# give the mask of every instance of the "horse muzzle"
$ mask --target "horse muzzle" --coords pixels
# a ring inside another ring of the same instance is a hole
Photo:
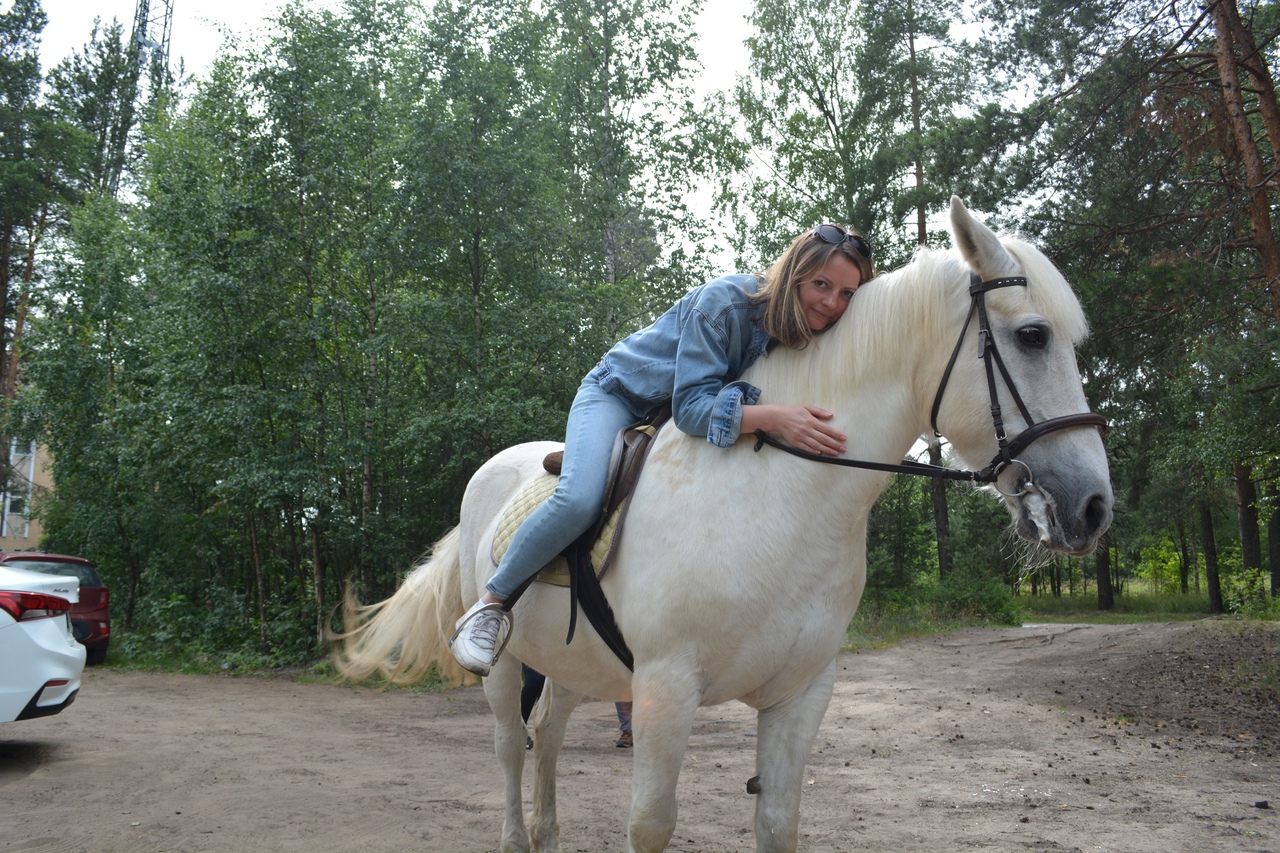
[[[1073,557],[1083,557],[1092,553],[1113,519],[1113,496],[1105,483],[1095,489],[1069,488],[1053,477],[1045,477],[1038,483],[1033,480],[1028,467],[1026,474],[1018,479],[1016,493],[1001,492],[1009,502],[1014,515],[1015,528],[1021,538]]]

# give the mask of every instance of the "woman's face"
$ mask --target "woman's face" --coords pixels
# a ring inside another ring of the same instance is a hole
[[[827,329],[843,315],[861,282],[861,274],[857,265],[842,253],[834,252],[814,278],[800,282],[798,298],[810,329],[815,332]]]

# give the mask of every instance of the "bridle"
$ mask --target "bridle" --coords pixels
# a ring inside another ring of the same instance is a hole
[[[943,374],[932,405],[930,425],[936,437],[941,438],[937,422],[944,394],[970,325],[976,315],[978,322],[979,354],[985,366],[993,425],[999,451],[982,471],[968,471],[904,460],[901,464],[881,463],[834,458],[799,450],[775,439],[760,430],[755,431],[757,452],[765,443],[806,459],[844,466],[989,484],[995,484],[1004,469],[1015,463],[1027,470],[1027,482],[1019,493],[1007,496],[1017,497],[1035,488],[1031,468],[1016,457],[1039,438],[1056,431],[1079,427],[1106,428],[1106,419],[1094,412],[1070,414],[1036,422],[1023,401],[1000,354],[987,317],[985,295],[988,291],[1009,286],[1027,286],[1027,277],[1005,277],[985,281],[971,270],[969,291],[971,298],[970,309]],[[1013,439],[1008,438],[1005,430],[996,381],[997,368],[1027,427]]]

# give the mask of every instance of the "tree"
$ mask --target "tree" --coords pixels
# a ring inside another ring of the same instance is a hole
[[[14,408],[16,430],[39,438],[48,445],[54,464],[55,491],[49,504],[37,507],[45,518],[47,545],[58,550],[92,554],[122,590],[123,627],[127,630],[135,621],[146,558],[138,543],[166,529],[151,512],[160,496],[148,489],[147,467],[134,431],[139,411],[134,379],[145,374],[146,361],[136,344],[134,290],[138,259],[131,247],[137,240],[113,199],[95,194],[73,216],[65,244],[56,253],[50,278],[34,295],[39,310],[30,330],[28,380]]]
[[[1094,406],[1114,417],[1110,443],[1119,450],[1113,472],[1119,484],[1130,483],[1130,520],[1159,518],[1161,504],[1142,514],[1139,496],[1164,494],[1159,478],[1176,485],[1191,466],[1207,463],[1221,471],[1274,456],[1275,318],[1267,269],[1275,238],[1267,236],[1259,196],[1273,146],[1268,127],[1279,127],[1269,73],[1256,48],[1274,34],[1274,16],[1254,5],[1241,25],[1232,0],[1200,8],[1180,3],[1089,2],[1065,4],[1054,0],[1000,0],[983,5],[1008,61],[1005,69],[1021,73],[1037,97],[1022,113],[1024,150],[1007,168],[1012,184],[1029,203],[1023,227],[1036,232],[1080,288],[1096,331],[1086,350],[1089,395]],[[1208,499],[1214,475],[1196,479]],[[1180,508],[1182,520],[1193,516],[1190,507]]]
[[[29,299],[38,277],[39,252],[66,205],[74,199],[77,174],[83,158],[85,138],[40,101],[42,78],[38,57],[38,38],[47,20],[37,0],[17,0],[0,17],[0,251],[0,399],[7,410],[18,389],[20,347],[26,325]],[[10,429],[0,426],[3,467],[0,471],[0,485],[8,492],[10,469]]]
[[[4,189],[0,196],[0,380],[3,399],[12,400],[16,385],[16,343],[21,337],[29,291],[36,274],[38,248],[57,217],[58,206],[74,199],[73,187],[83,154],[84,137],[40,102],[42,79],[38,58],[38,38],[47,20],[37,0],[17,0],[8,11],[0,14],[0,180]]]
[[[1198,504],[1206,568],[1206,580],[1210,612],[1216,614],[1224,613],[1220,581],[1217,542],[1214,527],[1212,508],[1208,499],[1202,498]]]
[[[105,27],[96,18],[89,41],[82,50],[74,52],[51,70],[48,79],[49,92],[48,105],[61,118],[86,133],[91,140],[81,192],[112,192],[112,185],[124,168],[124,149],[117,144],[119,137],[128,134],[133,117],[134,82],[130,56],[126,47],[122,25],[114,20]]]
[[[927,0],[880,0],[855,7],[830,0],[802,5],[789,0],[760,0],[751,16],[759,34],[750,39],[752,77],[739,83],[734,100],[747,132],[743,146],[763,168],[747,170],[747,154],[729,149],[724,158],[746,172],[744,190],[720,195],[738,225],[740,253],[750,245],[762,259],[776,256],[794,234],[820,221],[844,221],[868,234],[877,248],[879,264],[891,266],[906,259],[918,240],[919,212],[953,192],[954,177],[934,153],[957,114],[969,108],[980,92],[971,69],[948,33],[956,8]],[[908,237],[905,228],[909,217],[916,219],[916,231]]]
[[[41,295],[41,321],[31,354],[34,385],[22,404],[22,428],[50,436],[59,500],[44,510],[51,541],[101,559],[135,633],[207,653],[232,648],[282,661],[314,652],[330,603],[349,580],[386,594],[420,550],[453,523],[467,479],[485,458],[510,443],[559,436],[574,389],[602,351],[699,274],[688,252],[659,245],[686,213],[652,190],[644,171],[688,129],[674,122],[658,134],[645,116],[683,71],[680,13],[660,27],[665,4],[649,3],[614,31],[610,125],[563,75],[592,57],[594,6],[415,5],[408,2],[330,10],[288,5],[260,44],[231,44],[187,100],[155,114],[129,206],[96,195],[71,217],[75,236]],[[61,102],[68,114],[97,117],[93,70],[69,63]],[[614,140],[615,170],[606,174],[593,152],[604,137]],[[585,16],[570,28],[568,11]]]

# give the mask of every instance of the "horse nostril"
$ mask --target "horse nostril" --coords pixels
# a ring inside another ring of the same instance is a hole
[[[1109,500],[1100,494],[1094,494],[1087,502],[1084,514],[1085,529],[1091,536],[1104,530],[1110,524],[1112,513]]]

